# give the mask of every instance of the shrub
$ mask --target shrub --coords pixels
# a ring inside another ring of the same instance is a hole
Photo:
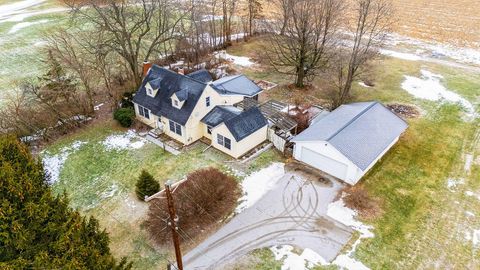
[[[240,195],[240,190],[237,182],[234,177],[228,175],[215,168],[206,168],[195,171],[187,176],[187,180],[175,188],[173,194],[174,203],[179,220],[177,224],[183,233],[192,237],[199,235],[202,231],[206,230],[228,216],[234,209]],[[168,219],[167,204],[166,199],[156,198],[150,204],[148,217],[146,224],[148,230],[151,236],[157,243],[161,245],[170,243],[170,230],[162,230],[165,226],[165,219]]]
[[[134,109],[132,108],[119,108],[121,109],[117,109],[114,113],[114,119],[118,121],[123,127],[129,127],[132,125],[135,115]]]
[[[362,217],[368,219],[374,217],[379,214],[380,210],[379,204],[378,200],[371,197],[366,189],[361,186],[353,186],[351,187],[347,187],[342,190],[344,194],[343,200],[346,206],[350,208],[355,209],[359,212]]]
[[[151,174],[144,170],[143,169],[137,181],[136,186],[136,193],[138,198],[143,201],[145,198],[145,196],[150,196],[156,193],[160,190],[160,186],[158,182],[155,180]]]

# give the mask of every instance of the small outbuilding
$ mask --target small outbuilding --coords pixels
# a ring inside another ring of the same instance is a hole
[[[312,166],[340,179],[351,185],[356,184],[368,170],[372,168],[379,159],[396,143],[401,135],[408,127],[407,123],[384,106],[378,102],[360,102],[341,106],[316,122],[293,139],[294,144],[294,158]]]

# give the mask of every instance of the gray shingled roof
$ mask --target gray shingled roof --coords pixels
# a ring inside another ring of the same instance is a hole
[[[233,76],[227,76],[219,79],[211,83],[211,87],[219,93],[224,95],[233,94],[239,94],[251,97],[258,94],[263,90],[259,86],[245,76],[243,75],[235,75]]]
[[[406,130],[408,124],[381,104],[377,102],[360,102],[341,106],[327,115],[295,137],[291,142],[314,141],[327,141],[362,170],[366,170],[371,163],[400,135]]]
[[[267,125],[268,123],[266,119],[258,108],[255,107],[245,111],[238,115],[225,121],[224,123],[229,130],[232,134],[237,142],[241,140],[250,135],[261,128]]]
[[[216,106],[206,115],[205,115],[201,121],[202,122],[211,127],[215,127],[221,123],[240,114],[241,112],[242,111],[232,106]]]
[[[194,72],[187,74],[187,76],[192,78],[200,82],[205,83],[212,81],[213,79],[208,71],[204,69],[201,69]]]
[[[134,96],[133,101],[134,102],[149,109],[153,114],[163,116],[176,122],[182,125],[185,125],[205,88],[206,84],[200,82],[187,76],[182,75],[156,65],[153,65],[144,79],[141,86]],[[181,109],[176,108],[172,106],[171,96],[176,92],[185,99],[185,101]],[[151,97],[146,94],[145,86],[147,82],[152,82],[160,88],[155,97]]]

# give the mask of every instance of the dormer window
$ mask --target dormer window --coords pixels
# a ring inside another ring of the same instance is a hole
[[[177,100],[173,100],[174,104],[175,107],[179,107],[179,102]]]
[[[153,89],[151,84],[149,83],[148,82],[145,86],[146,92],[147,95],[151,97],[155,97],[156,93],[158,89]]]

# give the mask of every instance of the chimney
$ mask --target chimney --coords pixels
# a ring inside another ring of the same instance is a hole
[[[184,68],[183,67],[179,67],[177,72],[179,73],[177,74],[185,75]]]
[[[143,77],[147,77],[146,76],[152,65],[153,64],[148,61],[144,61],[143,64]]]

